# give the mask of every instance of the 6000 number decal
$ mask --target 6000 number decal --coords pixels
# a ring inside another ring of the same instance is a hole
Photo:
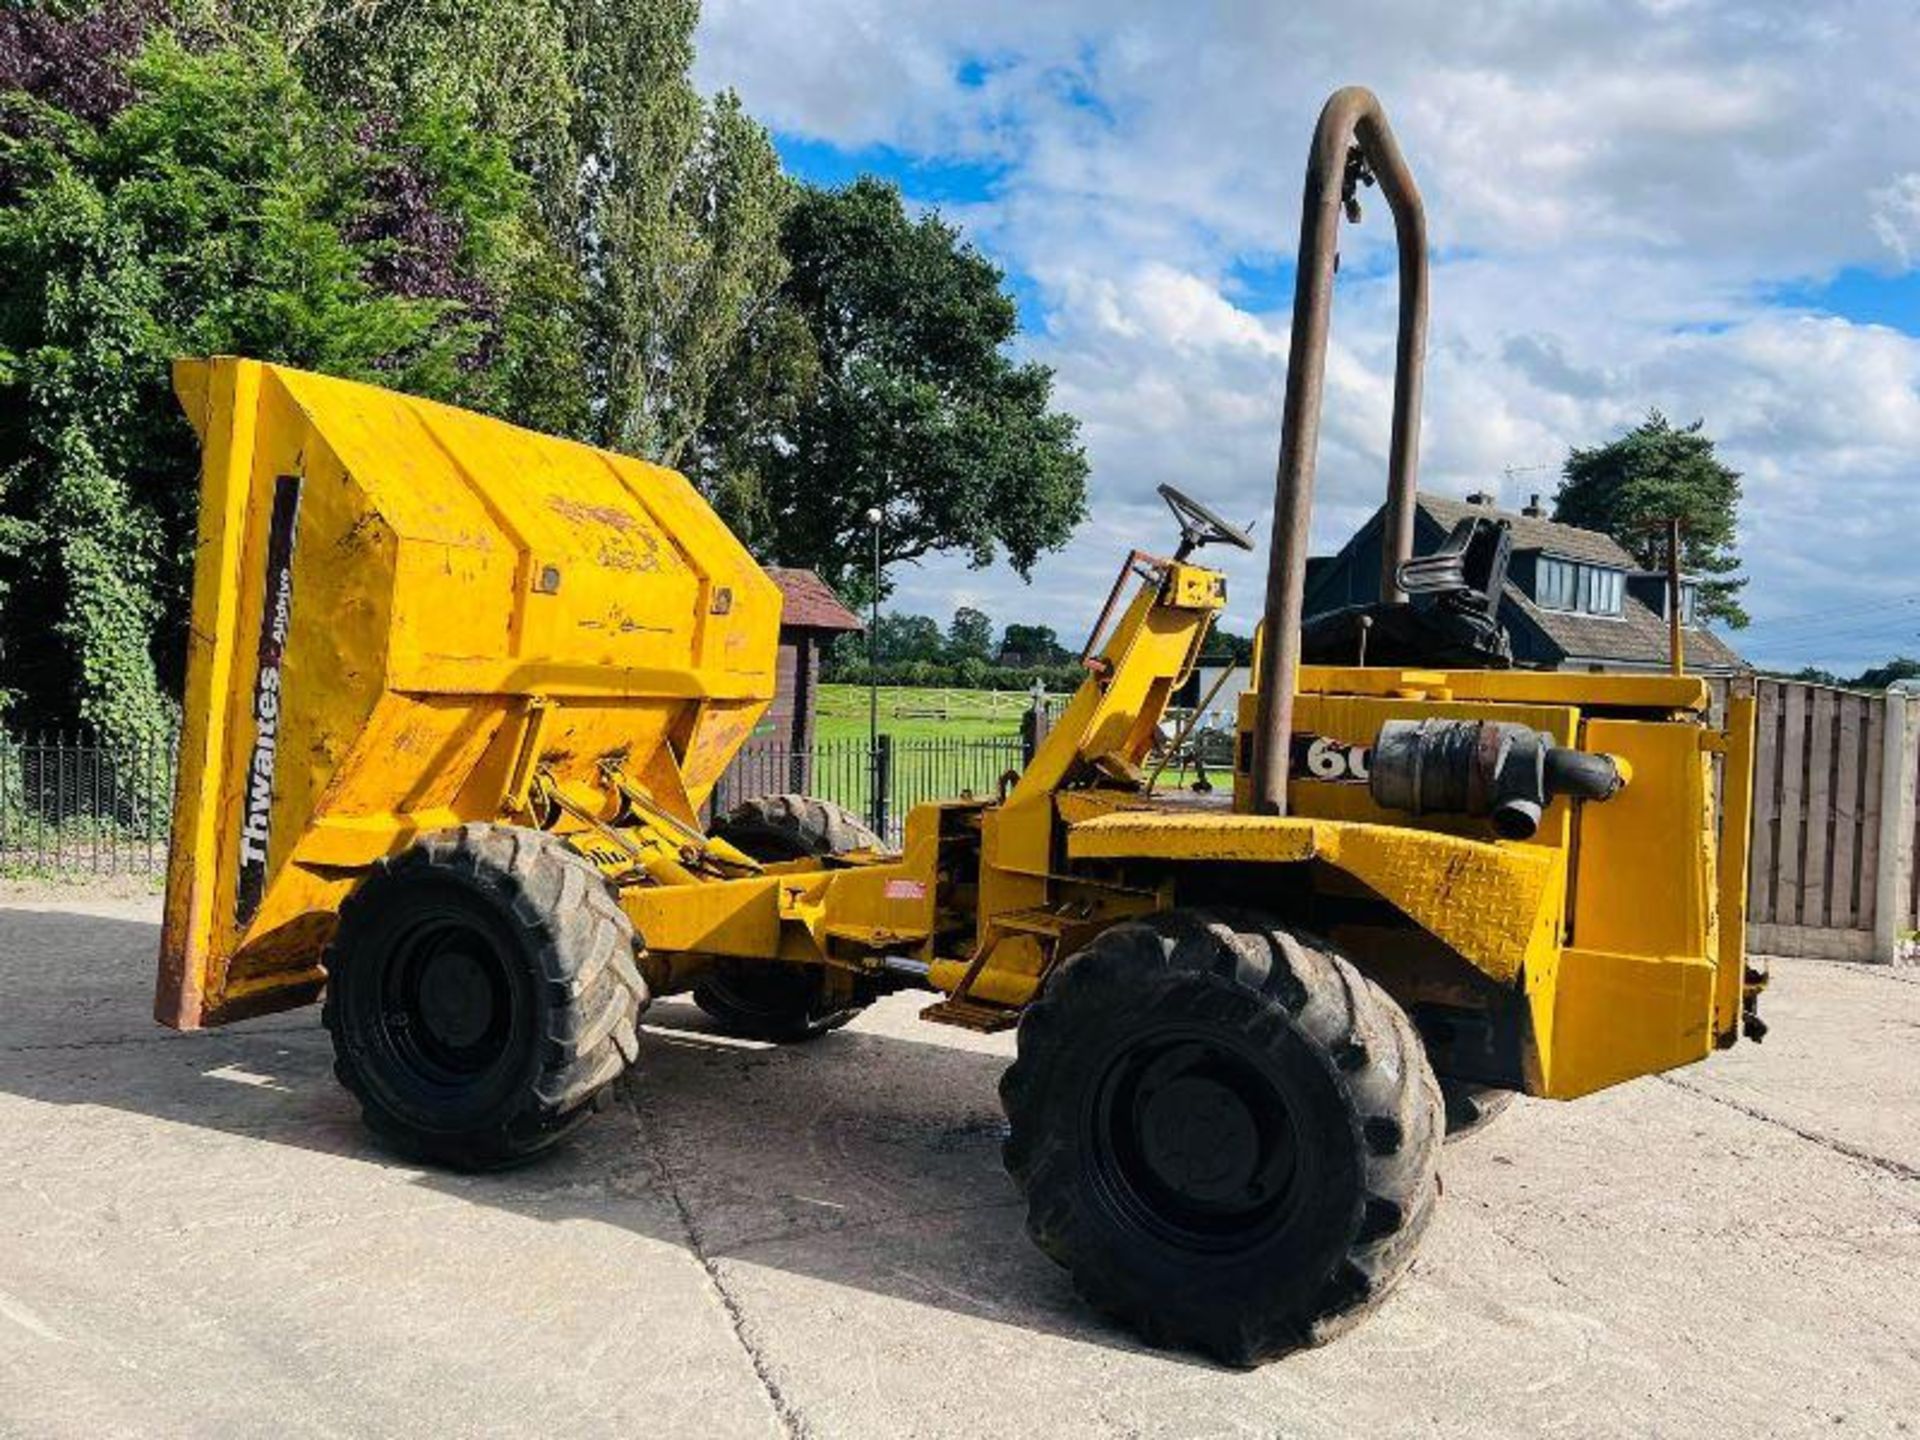
[[[1352,744],[1325,736],[1296,735],[1292,742],[1291,769],[1293,777],[1332,783],[1366,784],[1370,777],[1371,747]]]

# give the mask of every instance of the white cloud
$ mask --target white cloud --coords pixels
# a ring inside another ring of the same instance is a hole
[[[950,4],[950,0],[709,0],[700,56],[704,81],[735,85],[755,112],[779,128],[850,147],[880,142],[922,155],[1001,166],[992,201],[952,210],[981,244],[1038,286],[1047,326],[1026,348],[1057,369],[1059,401],[1081,417],[1094,469],[1094,519],[1064,555],[1043,560],[1030,592],[937,560],[903,581],[902,602],[944,611],[963,593],[1002,618],[1043,618],[1067,632],[1087,620],[1126,546],[1167,540],[1151,487],[1169,479],[1237,514],[1265,514],[1270,500],[1288,319],[1285,300],[1240,286],[1236,266],[1267,266],[1292,254],[1305,146],[1321,99],[1338,84],[1360,78],[1381,93],[1427,198],[1436,250],[1422,483],[1455,494],[1515,474],[1510,501],[1555,482],[1535,470],[1659,407],[1682,421],[1701,417],[1748,481],[1742,533],[1756,617],[1781,619],[1742,642],[1759,659],[1806,660],[1806,613],[1904,592],[1920,435],[1920,341],[1897,331],[1770,307],[1767,295],[1847,266],[1910,266],[1920,254],[1920,94],[1901,69],[1920,44],[1920,13],[1905,5],[1579,0],[1538,7],[1483,0],[1172,6],[1128,0]],[[1330,361],[1315,537],[1335,544],[1383,492],[1394,300],[1383,205],[1348,236]],[[1820,656],[1843,668],[1919,646],[1893,621],[1841,630]],[[1236,622],[1250,624],[1265,570],[1259,558],[1230,565]]]
[[[1916,249],[1920,249],[1920,173],[1909,172],[1899,176],[1889,184],[1872,191],[1869,196],[1871,224],[1875,233],[1905,268],[1914,264]]]

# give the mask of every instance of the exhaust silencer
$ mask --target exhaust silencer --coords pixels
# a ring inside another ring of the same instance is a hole
[[[1623,764],[1614,757],[1555,746],[1550,736],[1516,723],[1427,719],[1419,721],[1390,721],[1382,725],[1371,756],[1369,790],[1377,805],[1418,815],[1430,813],[1487,816],[1496,833],[1507,840],[1525,840],[1536,834],[1546,805],[1556,795],[1603,802],[1619,791],[1628,780]]]

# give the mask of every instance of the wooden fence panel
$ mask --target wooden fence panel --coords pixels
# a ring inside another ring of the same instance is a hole
[[[1863,715],[1861,797],[1859,827],[1860,836],[1856,868],[1859,878],[1859,901],[1855,918],[1855,927],[1870,933],[1876,928],[1878,907],[1877,877],[1881,839],[1881,800],[1886,717],[1885,700],[1862,695]]]
[[[1782,686],[1783,713],[1780,763],[1781,779],[1777,806],[1774,923],[1796,925],[1801,923],[1801,878],[1805,839],[1806,729],[1807,692],[1810,687],[1795,684]]]
[[[1750,859],[1748,918],[1754,923],[1772,922],[1775,912],[1775,861],[1778,837],[1779,735],[1781,712],[1780,684],[1772,681],[1760,681],[1756,693],[1756,739],[1753,818]]]
[[[1904,914],[1896,919],[1896,928],[1903,931],[1913,928],[1920,913],[1920,863],[1911,863],[1911,857],[1920,856],[1920,838],[1910,832],[1907,849],[1909,859],[1906,889],[1904,895]],[[1904,732],[1904,747],[1902,761],[1904,773],[1913,777],[1914,785],[1910,806],[1916,825],[1920,827],[1920,728],[1910,720]]]
[[[1887,703],[1882,695],[1769,679],[1758,683],[1754,823],[1749,879],[1750,944],[1754,951],[1865,959],[1873,954],[1878,901],[1876,879],[1882,841],[1881,791]],[[1920,743],[1920,726],[1906,730],[1909,766]]]
[[[1802,880],[1801,923],[1806,926],[1827,927],[1830,876],[1828,872],[1829,844],[1835,821],[1833,805],[1837,692],[1823,688],[1814,690],[1809,697],[1808,748],[1808,778],[1805,804],[1807,825]]]
[[[1839,928],[1856,928],[1856,913],[1860,888],[1855,867],[1858,849],[1860,749],[1864,702],[1861,696],[1844,693],[1837,695],[1835,782],[1831,798],[1833,825],[1828,851],[1829,875],[1826,924]]]

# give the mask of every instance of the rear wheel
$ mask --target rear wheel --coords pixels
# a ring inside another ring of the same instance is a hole
[[[1042,1250],[1070,1271],[1083,1295],[1129,1322],[1152,1343],[1195,1346],[1240,1366],[1330,1338],[1379,1304],[1409,1264],[1438,1192],[1435,1164],[1443,1123],[1440,1096],[1418,1037],[1398,1005],[1327,947],[1257,916],[1191,910],[1112,927],[1067,961],[1021,1019],[1017,1059],[1000,1087],[1010,1126],[1005,1158],[1029,1205],[1028,1229]]]
[[[829,976],[820,968],[760,962],[719,961],[693,990],[694,1002],[728,1032],[748,1038],[787,1043],[815,1039],[849,1022],[865,1006],[829,991]],[[750,798],[714,824],[711,833],[761,863],[824,858],[860,851],[884,851],[884,841],[847,809],[799,793]]]
[[[852,812],[837,804],[801,794],[782,794],[750,798],[736,806],[711,826],[712,835],[735,846],[754,859],[766,863],[835,856],[866,850],[885,852],[886,842]]]
[[[335,1044],[337,1076],[359,1101],[373,1131],[406,1151],[458,1169],[495,1168],[531,1159],[587,1118],[595,1099],[637,1055],[637,1020],[648,994],[638,968],[634,930],[597,869],[553,836],[514,827],[472,825],[430,836],[371,870],[346,901],[325,961],[330,979],[323,1017]]]
[[[865,1005],[828,994],[826,973],[820,968],[767,962],[722,961],[713,965],[693,991],[694,1002],[728,1034],[775,1043],[795,1043],[816,1039],[850,1022]]]

